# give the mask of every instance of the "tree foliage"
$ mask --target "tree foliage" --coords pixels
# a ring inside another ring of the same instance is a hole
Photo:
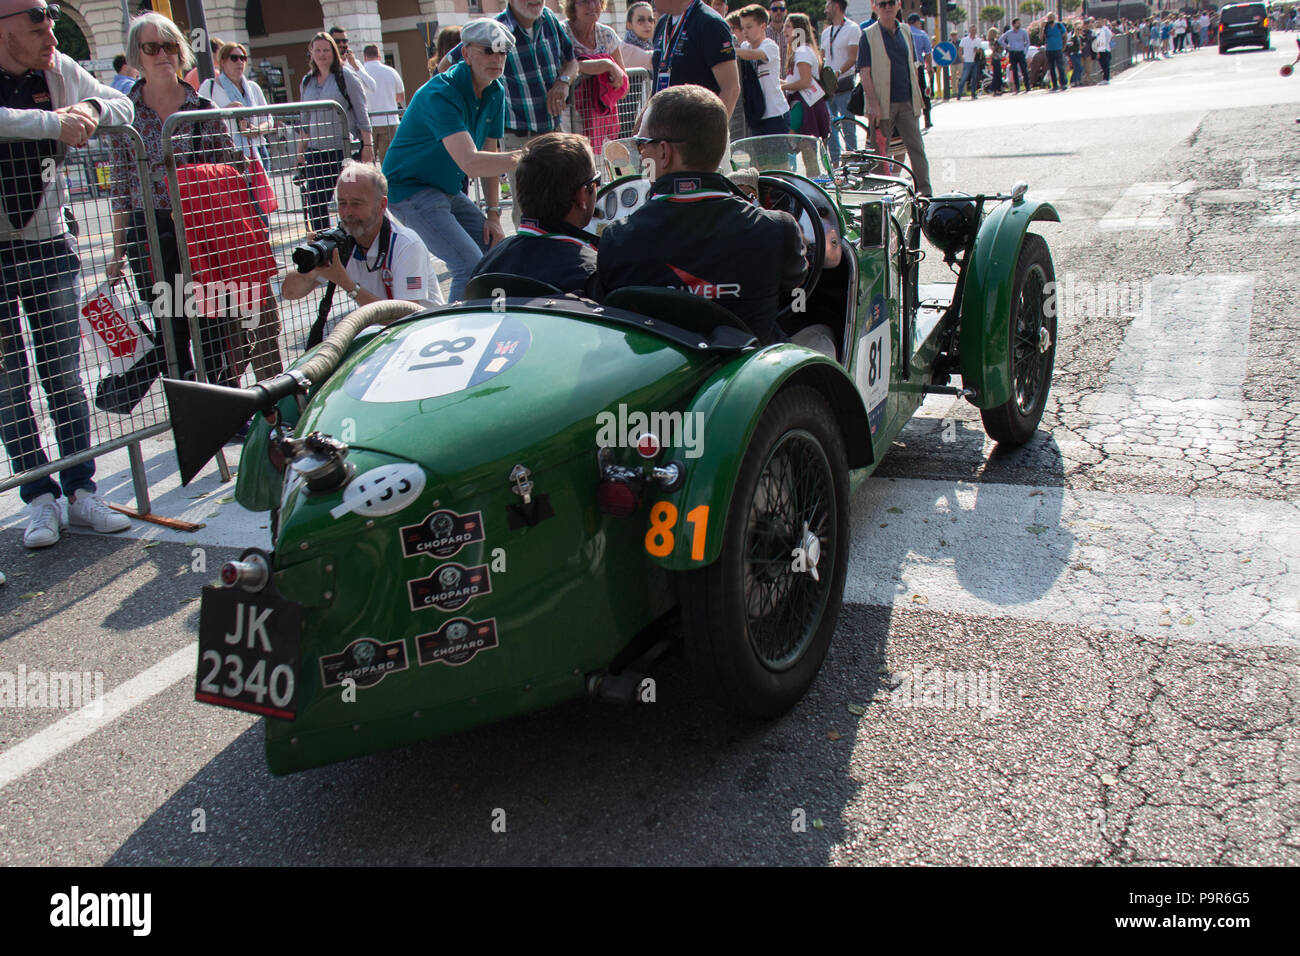
[[[1082,4],[1082,0],[1059,0],[1061,10],[1067,13],[1073,13],[1081,8]]]
[[[988,5],[981,8],[980,13],[980,19],[985,22],[995,25],[1002,23],[1005,12],[1004,8],[996,5]]]
[[[1045,3],[1041,0],[1024,0],[1019,5],[1019,11],[1032,17],[1042,12],[1045,8]]]

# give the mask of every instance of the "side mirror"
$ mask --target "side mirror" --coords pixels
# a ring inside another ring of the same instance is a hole
[[[1018,204],[1022,202],[1028,188],[1028,183],[1022,181],[1014,185],[1011,191],[1011,200],[1013,204]]]

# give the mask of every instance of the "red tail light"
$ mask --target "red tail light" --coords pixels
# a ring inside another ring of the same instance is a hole
[[[624,479],[610,477],[599,481],[596,490],[596,498],[599,509],[604,513],[617,518],[628,517],[636,512],[640,504],[640,495],[632,483]]]

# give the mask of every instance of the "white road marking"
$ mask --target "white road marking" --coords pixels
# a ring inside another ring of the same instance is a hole
[[[1186,212],[1183,202],[1184,197],[1194,189],[1195,183],[1191,181],[1173,182],[1157,182],[1135,183],[1127,188],[1121,196],[1097,224],[1100,231],[1143,230],[1167,230],[1172,228],[1180,212]]]
[[[1300,506],[1281,502],[1069,491],[1065,489],[911,479],[872,479],[856,494],[845,601],[886,606],[914,604],[914,594],[922,597],[927,609],[998,618],[1047,621],[1194,640],[1300,646]]]
[[[1190,449],[1207,456],[1232,456],[1254,440],[1257,424],[1250,419],[1243,397],[1255,279],[1252,273],[1196,276],[1159,275],[1152,277],[1147,294],[1116,355],[1101,394],[1086,398],[1081,407],[1089,423],[1082,437],[1106,453],[1170,458]],[[1211,464],[1227,464],[1226,460],[1210,457]]]
[[[197,661],[197,641],[186,646],[110,691],[101,698],[34,734],[0,754],[0,789],[38,768],[64,751],[105,727],[114,720],[165,690],[181,679],[194,675]]]

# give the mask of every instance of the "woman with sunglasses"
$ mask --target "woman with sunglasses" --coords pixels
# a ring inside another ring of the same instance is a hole
[[[221,47],[217,58],[218,74],[215,78],[203,81],[199,88],[200,95],[212,100],[219,108],[260,107],[268,104],[260,85],[245,76],[249,57],[248,49],[240,43],[228,42]],[[276,125],[269,117],[259,122],[257,118],[246,117],[228,122],[234,143],[250,159],[256,156],[265,168],[269,163],[269,156],[265,146],[266,135]]]
[[[652,5],[647,2],[637,2],[630,5],[627,12],[626,28],[620,49],[626,68],[651,70],[653,57],[653,36],[656,22]]]
[[[267,106],[267,101],[259,85],[245,76],[249,55],[247,48],[240,43],[225,42],[217,55],[218,75],[200,84],[199,93],[221,108],[233,108]],[[236,364],[241,369],[250,359],[258,381],[264,380],[280,373],[283,369],[279,348],[280,320],[276,301],[268,288],[257,326],[244,330],[245,355]],[[269,184],[264,171],[270,169],[270,158],[265,143],[266,134],[275,127],[275,122],[269,117],[242,117],[227,123],[236,146],[250,162],[248,169],[250,186],[255,186],[257,180]],[[263,225],[270,228],[269,214],[277,207],[272,205],[258,209]]]
[[[309,115],[305,138],[299,142],[298,163],[305,177],[304,194],[305,215],[311,228],[317,232],[330,227],[329,202],[344,160],[346,140],[343,131],[332,114],[313,110]],[[327,32],[315,34],[309,46],[309,72],[301,82],[300,101],[334,100],[346,109],[349,128],[358,132],[362,146],[355,158],[364,163],[374,163],[366,95],[361,83],[345,70],[335,42]]]
[[[146,12],[133,20],[128,34],[126,57],[142,73],[128,96],[135,106],[134,126],[143,141],[150,175],[148,184],[140,182],[133,151],[123,137],[114,137],[112,199],[114,229],[113,250],[106,272],[111,280],[119,277],[129,256],[141,301],[162,304],[162,315],[171,319],[180,376],[194,373],[189,324],[184,308],[176,309],[176,291],[183,282],[164,155],[163,124],[173,113],[213,108],[212,102],[200,97],[183,79],[184,71],[195,63],[187,38],[171,20],[156,12]],[[223,121],[213,119],[182,125],[172,137],[176,165],[203,163],[228,164],[242,171],[245,164]],[[233,386],[238,379],[224,343],[224,322],[204,321],[200,323],[205,370],[209,381]],[[150,189],[162,258],[160,270],[150,261],[144,212],[144,189]],[[136,368],[159,370],[163,364],[162,342],[156,344],[151,367],[143,358]],[[166,300],[154,292],[156,281],[172,285]]]

